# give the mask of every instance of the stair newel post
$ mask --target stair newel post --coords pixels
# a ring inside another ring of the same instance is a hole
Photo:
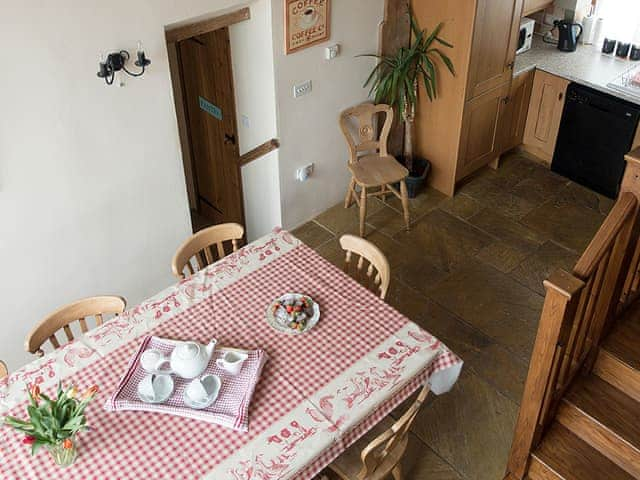
[[[558,271],[544,282],[546,295],[528,373],[507,467],[507,478],[521,480],[525,478],[530,453],[540,439],[544,429],[550,421],[550,413],[555,410],[554,402],[556,382],[565,348],[565,343],[569,336],[580,294],[585,283],[565,271]]]

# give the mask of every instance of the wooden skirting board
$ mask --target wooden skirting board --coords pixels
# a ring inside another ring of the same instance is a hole
[[[274,138],[264,143],[244,154],[240,156],[239,161],[240,166],[243,166],[259,158],[264,156],[272,151],[280,147],[279,140]]]

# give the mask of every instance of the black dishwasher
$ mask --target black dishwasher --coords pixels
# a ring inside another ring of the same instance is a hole
[[[567,89],[566,99],[551,168],[555,172],[611,198],[617,197],[625,166],[624,155],[630,151],[640,116],[640,106],[615,97],[572,82]]]

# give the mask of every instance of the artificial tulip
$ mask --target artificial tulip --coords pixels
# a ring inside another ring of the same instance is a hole
[[[32,436],[25,436],[22,441],[22,443],[28,445],[32,445],[36,440],[36,438]]]
[[[73,443],[71,439],[67,438],[62,443],[63,448],[66,449],[70,449],[73,447]]]
[[[34,400],[37,401],[40,399],[40,389],[38,385],[36,384],[32,384],[29,391]]]
[[[83,395],[83,399],[86,399],[91,398],[98,392],[98,388],[97,385],[94,385],[87,389]]]

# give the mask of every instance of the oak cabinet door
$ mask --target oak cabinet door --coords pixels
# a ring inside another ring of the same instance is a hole
[[[498,133],[499,119],[503,103],[509,95],[510,83],[508,82],[470,101],[466,102],[463,117],[459,159],[456,171],[456,180],[462,179],[493,160],[500,154],[499,149],[500,139]]]
[[[522,10],[523,0],[477,0],[476,15],[470,60],[466,99],[469,100],[493,89],[511,80],[513,65]]]
[[[526,149],[538,156],[548,164],[550,164],[553,156],[564,105],[566,91],[569,81],[563,78],[549,74],[540,70],[536,70],[534,79],[524,135],[523,143]]]
[[[530,100],[534,77],[534,71],[527,71],[513,78],[509,95],[503,104],[500,116],[499,129],[500,139],[500,153],[503,153],[523,143],[524,133]]]
[[[524,0],[523,12],[523,16],[526,16],[532,13],[539,11],[548,7],[553,4],[553,0]]]

